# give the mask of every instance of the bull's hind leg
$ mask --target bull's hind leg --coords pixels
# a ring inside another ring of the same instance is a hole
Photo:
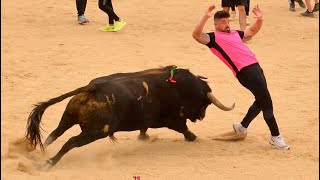
[[[48,169],[54,166],[62,157],[64,155],[69,151],[74,148],[76,147],[80,147],[86,145],[99,139],[104,138],[108,136],[108,132],[100,131],[98,133],[94,134],[86,133],[82,132],[77,136],[75,136],[71,138],[65,143],[61,149],[54,157],[49,159],[46,163],[44,169]]]
[[[74,121],[72,116],[65,111],[57,128],[52,132],[51,133],[45,141],[44,145],[44,149],[45,148],[52,143],[59,137],[67,130],[71,128],[72,126],[76,124]]]
[[[146,133],[146,132],[148,128],[144,128],[146,129],[141,129],[140,132],[139,136],[138,134],[138,139],[141,140],[145,140],[149,139],[149,135],[147,134]]]

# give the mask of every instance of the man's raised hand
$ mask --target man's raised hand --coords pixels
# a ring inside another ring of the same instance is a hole
[[[255,15],[256,16],[252,18],[262,19],[263,18],[263,14],[262,11],[261,11],[259,6],[257,4],[253,9],[252,11]]]
[[[212,6],[209,6],[207,10],[205,12],[205,16],[209,18],[213,16],[212,10],[215,9],[215,5],[210,5]]]

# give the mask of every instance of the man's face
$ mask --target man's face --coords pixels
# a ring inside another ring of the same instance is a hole
[[[214,21],[216,31],[218,31],[230,33],[230,31],[229,18],[220,18],[222,19],[218,19]]]

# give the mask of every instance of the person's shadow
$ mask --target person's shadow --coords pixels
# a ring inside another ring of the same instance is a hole
[[[248,134],[242,135],[238,135],[233,131],[229,132],[228,132],[216,135],[216,136],[211,137],[211,140],[224,141],[241,141],[245,139],[247,135]]]

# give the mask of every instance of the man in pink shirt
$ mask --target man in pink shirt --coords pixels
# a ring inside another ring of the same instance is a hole
[[[215,32],[206,33],[202,32],[205,24],[209,18],[213,16],[212,11],[216,7],[212,5],[206,10],[204,15],[193,31],[193,38],[198,42],[208,47],[214,55],[215,55],[230,68],[234,75],[243,86],[249,90],[255,96],[255,100],[249,109],[246,115],[243,119],[241,123],[237,123],[233,124],[233,128],[236,134],[240,136],[246,136],[248,127],[251,122],[262,110],[263,116],[271,132],[271,137],[269,143],[279,149],[286,150],[290,148],[285,142],[283,137],[280,134],[273,112],[272,100],[268,90],[266,80],[262,68],[260,67],[255,55],[246,45],[243,41],[246,39],[251,39],[261,28],[263,20],[263,14],[258,5],[254,7],[252,11],[255,15],[257,20],[252,26],[244,31],[234,30],[230,30],[229,21],[230,14],[225,11],[217,11],[214,15]]]

